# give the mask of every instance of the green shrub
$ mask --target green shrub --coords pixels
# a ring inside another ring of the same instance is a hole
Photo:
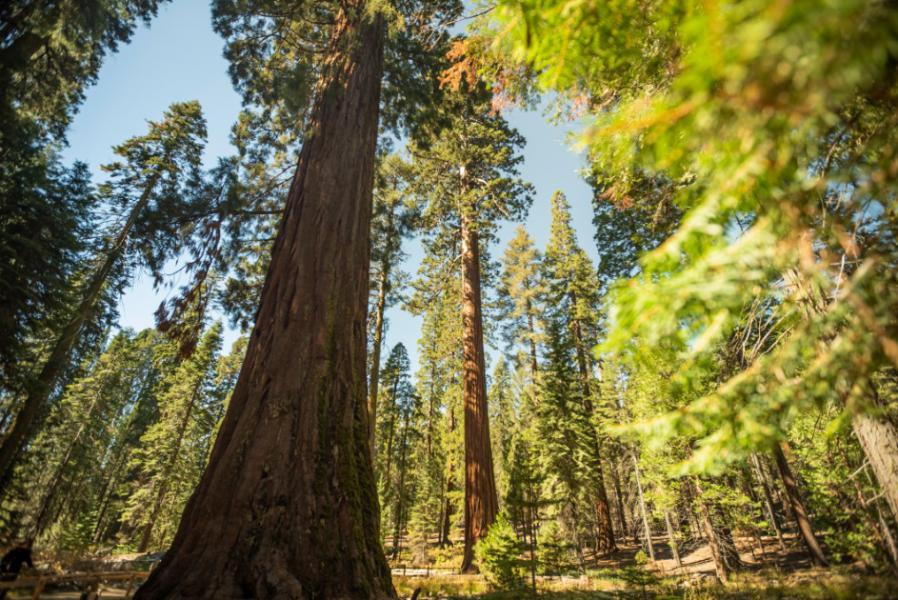
[[[524,574],[523,564],[520,557],[523,550],[523,546],[505,515],[501,513],[485,535],[475,546],[475,556],[481,572],[492,585],[502,588],[517,588],[522,587]]]

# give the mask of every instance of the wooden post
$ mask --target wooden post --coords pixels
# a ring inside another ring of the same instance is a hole
[[[43,577],[40,577],[35,585],[34,590],[32,596],[32,600],[39,600],[44,587],[44,581]]]
[[[655,562],[655,557],[653,545],[653,541],[649,521],[646,510],[637,459],[635,453],[630,454],[634,465],[634,472],[637,485],[638,495],[644,528],[647,546],[650,558],[653,563]]]

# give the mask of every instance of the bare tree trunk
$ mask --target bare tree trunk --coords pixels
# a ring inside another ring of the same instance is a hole
[[[775,444],[773,451],[774,456],[788,500],[795,515],[800,534],[807,548],[812,561],[818,566],[829,566],[824,553],[814,533],[812,524],[799,490],[797,482],[786,457],[781,444]]]
[[[637,486],[639,500],[645,536],[647,547],[651,561],[655,563],[655,557],[651,529],[649,520],[646,509],[638,464],[635,454],[632,457],[634,468],[634,473]]]
[[[481,285],[478,235],[467,217],[462,215],[462,308],[463,330],[465,432],[465,543],[461,572],[473,572],[477,570],[473,562],[474,545],[485,535],[497,516],[498,502],[493,467],[487,406],[481,303]]]
[[[726,532],[721,531],[715,524],[712,517],[711,508],[703,495],[701,484],[697,478],[692,478],[692,485],[699,514],[701,526],[704,530],[704,535],[709,545],[718,578],[722,581],[726,582],[732,572],[742,567],[741,562]]]
[[[389,265],[386,258],[381,266],[380,276],[378,284],[378,295],[375,310],[372,352],[370,359],[370,365],[368,395],[367,405],[368,409],[368,427],[369,449],[371,456],[375,457],[375,440],[378,392],[380,372],[380,361],[383,339],[384,314],[386,305],[387,281],[389,274]]]
[[[137,599],[296,599],[329,598],[379,600],[396,599],[379,534],[377,498],[369,454],[366,397],[366,323],[370,220],[380,89],[383,72],[384,21],[363,0],[345,3],[336,17],[309,126],[272,257],[249,347],[205,474],[187,507],[171,549],[138,592]]]
[[[681,571],[683,567],[678,548],[678,544],[670,518],[670,511],[665,511],[665,524],[668,536],[668,544],[670,548],[677,567]]]
[[[852,428],[866,456],[872,470],[882,490],[894,518],[898,521],[898,431],[893,424],[885,419],[868,414],[858,413],[852,419]]]
[[[773,502],[771,492],[763,473],[757,454],[752,454],[750,458],[750,463],[755,473],[762,490],[766,512],[771,525],[774,530],[781,550],[785,553],[786,549],[781,527],[773,506]]]

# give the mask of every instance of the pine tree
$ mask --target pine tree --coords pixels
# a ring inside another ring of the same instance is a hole
[[[554,368],[561,369],[565,360],[573,360],[579,381],[579,389],[575,394],[568,390],[554,392],[555,397],[566,396],[563,400],[571,417],[578,422],[572,426],[579,428],[577,436],[585,446],[585,459],[596,524],[595,537],[595,548],[598,553],[609,554],[616,549],[610,505],[605,487],[600,435],[596,425],[597,418],[596,403],[598,387],[595,381],[592,348],[598,341],[599,314],[598,309],[598,286],[592,261],[578,245],[571,223],[570,208],[563,194],[556,192],[552,198],[552,220],[550,238],[543,263],[546,292],[547,319],[553,321]],[[560,383],[561,375],[557,372],[552,375],[556,384]]]
[[[413,282],[414,292],[407,305],[413,313],[422,315],[422,329],[419,341],[419,369],[416,375],[417,393],[421,397],[424,416],[423,434],[416,455],[424,476],[419,478],[418,498],[411,519],[416,529],[426,537],[431,534],[435,535],[441,547],[451,543],[451,530],[463,500],[459,495],[459,480],[464,459],[462,429],[456,425],[457,415],[461,415],[461,393],[460,384],[462,371],[460,301],[458,291],[459,275],[456,267],[444,260],[445,252],[452,252],[453,245],[449,243],[449,249],[436,248],[430,243],[426,243],[427,253],[422,263],[419,277]]]
[[[383,341],[386,309],[397,301],[404,273],[397,267],[404,257],[401,247],[404,238],[409,235],[416,208],[411,205],[405,189],[408,177],[406,164],[398,156],[388,156],[379,162],[375,185],[372,223],[371,290],[374,294],[371,321],[369,370],[368,415],[370,426],[369,436],[372,454],[374,450],[381,349]]]
[[[205,465],[211,438],[224,397],[222,392],[214,387],[215,369],[221,347],[222,326],[216,322],[203,337],[195,353],[171,372],[161,384],[164,390],[157,399],[159,418],[141,437],[140,445],[132,460],[132,466],[137,472],[138,485],[129,499],[128,508],[123,518],[138,535],[137,551],[144,552],[151,546],[161,547],[172,537],[179,516]]]
[[[107,484],[106,466],[112,461],[119,432],[136,405],[146,401],[153,392],[158,378],[158,370],[154,358],[159,339],[155,332],[148,330],[138,334],[128,331],[121,332],[112,339],[99,357],[84,367],[84,375],[74,380],[53,408],[47,420],[47,426],[35,439],[27,461],[19,466],[12,495],[26,500],[21,508],[20,531],[42,536],[57,523],[64,529],[88,517],[97,508],[99,491]],[[60,533],[58,527],[43,544],[57,543]],[[92,527],[86,538],[79,541],[85,546],[91,542]]]
[[[80,298],[53,341],[47,356],[30,380],[13,424],[0,444],[0,490],[8,484],[14,462],[33,433],[42,412],[68,364],[73,350],[85,325],[95,317],[97,307],[115,279],[126,277],[133,261],[142,259],[156,274],[177,246],[178,228],[172,228],[171,221],[184,214],[191,196],[189,189],[198,179],[200,154],[206,135],[205,123],[198,102],[171,105],[161,122],[150,122],[149,134],[130,139],[114,149],[123,160],[103,167],[110,175],[110,181],[102,186],[101,194],[125,213],[123,224],[109,235],[80,287]]]
[[[510,306],[504,321],[509,341],[528,358],[532,381],[535,383],[538,372],[538,357],[537,348],[541,341],[539,326],[541,303],[544,293],[539,266],[541,258],[525,228],[519,225],[503,256],[502,295],[508,299]]]

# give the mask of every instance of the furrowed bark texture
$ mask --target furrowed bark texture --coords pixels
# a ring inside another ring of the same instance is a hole
[[[274,250],[247,354],[205,474],[185,511],[172,547],[135,598],[394,599],[395,595],[379,537],[378,510],[367,437],[365,334],[368,286],[369,232],[379,97],[383,66],[384,25],[381,17],[366,17],[364,2],[359,1],[338,15],[309,128]]]
[[[498,504],[492,460],[485,380],[485,364],[483,340],[479,251],[479,239],[476,231],[472,229],[466,217],[462,217],[462,295],[465,434],[465,541],[462,572],[473,572],[474,544],[485,535],[497,516]]]

